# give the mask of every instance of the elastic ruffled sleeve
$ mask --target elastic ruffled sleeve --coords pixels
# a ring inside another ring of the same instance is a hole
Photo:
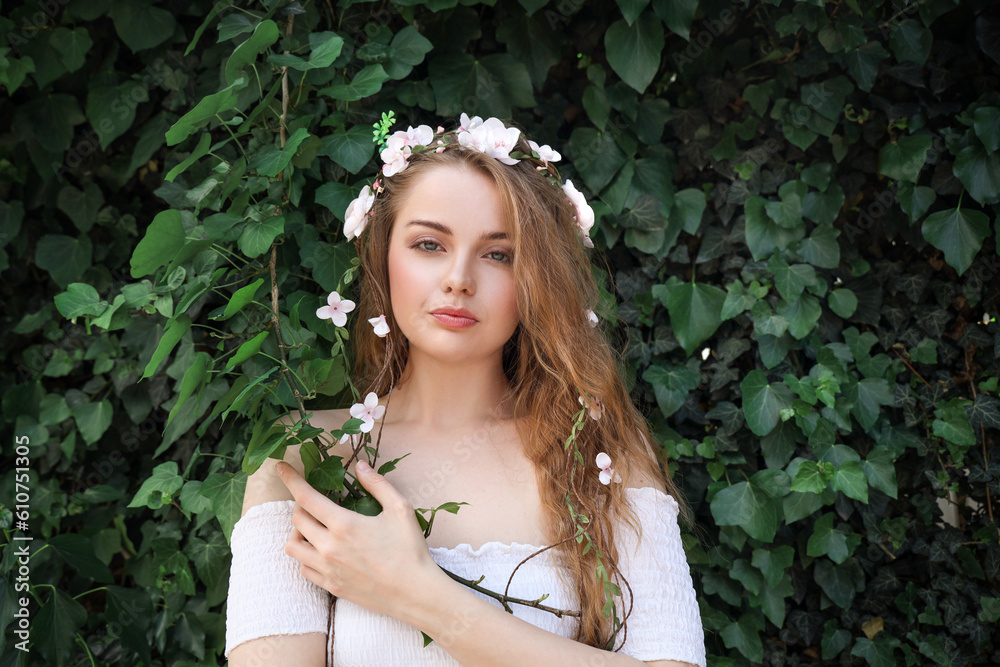
[[[316,632],[326,634],[329,626],[330,594],[301,576],[299,562],[287,555],[283,550],[293,528],[292,519],[294,500],[269,502],[254,506],[235,524],[231,540],[232,560],[227,607],[225,656],[238,645],[250,640],[273,635],[296,635]]]
[[[677,660],[705,667],[706,659],[703,628],[689,567],[684,553],[678,522],[678,506],[673,498],[654,488],[629,489],[632,504],[642,527],[642,540],[637,546],[635,534],[626,527],[620,527],[618,542],[621,567],[635,596],[634,607],[627,621],[627,637],[621,652],[643,661]],[[627,610],[628,590],[623,585],[623,592]]]

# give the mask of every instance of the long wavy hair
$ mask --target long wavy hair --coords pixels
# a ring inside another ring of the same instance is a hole
[[[407,344],[393,318],[389,295],[388,250],[393,224],[408,192],[426,171],[445,166],[474,170],[490,178],[498,191],[513,246],[513,271],[520,324],[505,347],[503,362],[510,389],[505,401],[513,410],[526,456],[534,463],[546,529],[570,572],[580,605],[580,621],[576,640],[604,649],[621,643],[612,619],[604,616],[605,591],[596,573],[597,554],[574,538],[578,528],[568,513],[567,492],[579,512],[590,519],[589,532],[613,582],[623,583],[615,541],[616,529],[623,525],[641,535],[639,524],[624,492],[629,479],[644,478],[680,499],[675,486],[664,476],[651,447],[652,440],[644,418],[635,407],[617,370],[615,356],[601,329],[590,326],[585,313],[597,306],[599,294],[568,197],[527,159],[509,167],[480,152],[451,145],[441,153],[432,151],[411,155],[407,169],[382,181],[384,191],[376,197],[371,219],[357,243],[362,269],[359,315],[355,320],[354,339],[358,376],[369,390],[384,396],[401,377],[407,361]],[[587,419],[576,440],[587,466],[581,471],[564,446],[583,396],[601,403],[600,419]],[[595,459],[599,452],[608,453],[623,483],[600,484]],[[391,329],[385,338],[376,337],[366,320],[384,313]],[[531,150],[522,136],[516,149],[530,156]],[[627,617],[628,609],[619,609],[618,618]]]

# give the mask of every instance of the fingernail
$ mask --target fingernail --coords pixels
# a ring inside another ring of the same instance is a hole
[[[284,474],[285,470],[285,465],[283,461],[278,461],[275,466],[275,469],[279,476]]]
[[[372,470],[371,466],[367,462],[363,461],[358,461],[356,465],[356,470],[363,472],[368,472]]]

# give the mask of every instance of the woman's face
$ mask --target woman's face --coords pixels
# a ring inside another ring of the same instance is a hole
[[[450,362],[473,362],[493,356],[501,358],[503,347],[519,324],[512,267],[512,241],[503,218],[499,194],[490,178],[472,169],[455,166],[437,166],[429,169],[415,180],[399,211],[391,233],[388,255],[388,264],[391,304],[396,322],[409,341],[410,354],[421,352]]]

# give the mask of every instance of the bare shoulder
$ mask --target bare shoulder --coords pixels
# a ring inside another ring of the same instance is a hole
[[[252,507],[266,502],[292,500],[292,496],[278,476],[275,467],[278,460],[269,458],[252,474],[248,477],[242,510],[243,515]],[[310,424],[328,431],[340,428],[350,417],[348,409],[314,411],[310,419]],[[299,451],[302,445],[291,445],[286,448],[283,460],[302,474],[304,470]],[[302,418],[296,409],[278,419],[277,423],[289,425],[294,424]],[[331,453],[338,456],[346,456],[348,444],[342,445],[334,444]]]

